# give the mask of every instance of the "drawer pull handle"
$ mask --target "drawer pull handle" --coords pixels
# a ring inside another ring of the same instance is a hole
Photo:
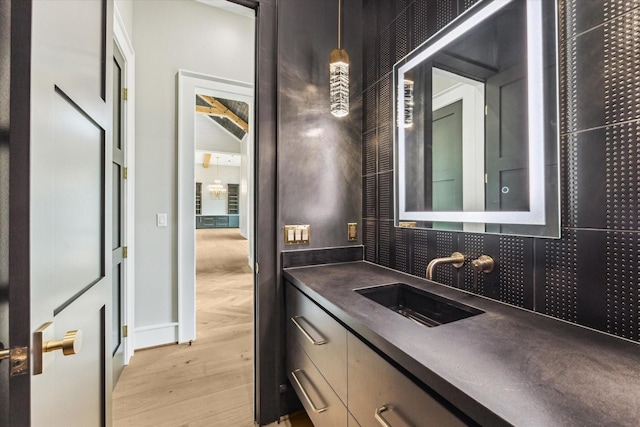
[[[379,408],[376,409],[375,414],[375,419],[384,427],[392,427],[390,423],[386,420],[382,414],[382,413],[386,411],[390,408],[389,407],[385,405],[384,405]]]
[[[301,316],[295,316],[290,318],[290,319],[297,327],[310,342],[314,345],[322,345],[327,343],[329,341],[325,340],[317,341],[313,339],[309,333],[303,328],[297,320],[298,319],[303,317]]]
[[[292,370],[291,374],[298,386],[307,402],[308,402],[312,409],[314,413],[320,413],[325,411],[329,408],[326,406],[321,408],[317,408],[306,391],[304,387],[303,387],[296,374],[298,372],[302,372],[302,370],[301,369],[297,369],[293,371]]]

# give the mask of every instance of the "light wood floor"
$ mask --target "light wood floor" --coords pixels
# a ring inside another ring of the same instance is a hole
[[[190,426],[253,426],[253,275],[247,262],[248,242],[241,237],[238,229],[197,229],[196,243],[197,263],[197,338],[192,345],[171,345],[137,351],[124,371],[114,391],[113,400],[113,419],[115,427],[136,426]],[[278,425],[302,427],[313,426],[304,413]]]

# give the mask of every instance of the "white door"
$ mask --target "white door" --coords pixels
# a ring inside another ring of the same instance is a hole
[[[31,371],[31,421],[33,426],[108,426],[110,417],[111,375],[111,301],[112,247],[110,225],[112,221],[111,195],[112,169],[111,115],[112,91],[112,0],[34,0],[32,5],[31,148],[30,180],[31,202],[30,228],[31,296],[31,325],[33,333],[51,321],[43,339],[61,339],[67,331],[82,330],[82,346],[77,354],[66,356],[59,350],[44,354],[42,374]],[[38,356],[37,344],[32,341],[32,354],[35,361]]]

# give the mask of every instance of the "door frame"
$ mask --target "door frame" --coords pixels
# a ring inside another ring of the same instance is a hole
[[[123,260],[124,271],[124,301],[123,305],[124,317],[124,323],[128,330],[128,335],[124,340],[124,362],[126,366],[134,353],[135,345],[135,288],[135,54],[132,43],[127,33],[125,25],[116,5],[114,5],[114,42],[122,54],[125,62],[123,86],[128,90],[127,100],[122,104],[124,119],[122,123],[123,131],[123,143],[125,154],[125,166],[127,170],[127,177],[124,181],[124,195],[126,208],[124,218],[124,245],[128,249],[127,258]]]
[[[253,84],[231,80],[185,70],[179,70],[177,75],[178,85],[178,278],[178,314],[177,337],[179,344],[196,339],[196,283],[195,232],[195,132],[195,94],[198,92],[242,102],[249,104],[249,126],[255,126],[254,121],[255,92]],[[253,170],[254,132],[250,130],[247,141],[249,168]],[[250,239],[256,236],[250,223],[248,228]],[[255,188],[254,182],[249,184]]]
[[[10,70],[9,179],[9,274],[9,342],[3,343],[8,347],[27,347],[31,356],[30,264],[30,194],[31,170],[30,162],[31,54],[32,0],[10,0]],[[28,426],[31,422],[31,371],[9,378],[9,425]],[[6,363],[0,369],[6,369]]]
[[[255,94],[255,201],[254,214],[255,246],[253,251],[256,265],[261,264],[259,273],[254,270],[255,284],[255,395],[255,420],[261,425],[276,421],[280,414],[280,388],[277,373],[282,369],[279,354],[278,345],[274,345],[274,337],[278,342],[279,324],[277,319],[279,305],[276,295],[280,274],[277,267],[277,179],[277,31],[277,0],[229,0],[256,10],[256,71]],[[30,179],[30,112],[31,16],[32,0],[9,0],[11,4],[11,74],[10,173],[9,228],[10,286],[11,304],[23,308],[11,311],[10,345],[30,347],[31,330],[30,325],[29,226],[30,195],[28,191]],[[10,425],[30,425],[31,395],[29,374],[12,377],[9,386],[11,406]]]

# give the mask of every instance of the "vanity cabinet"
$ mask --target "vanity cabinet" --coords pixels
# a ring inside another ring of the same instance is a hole
[[[287,334],[287,376],[315,426],[347,426],[347,411],[346,407],[347,387],[347,331],[336,321],[302,293],[292,286],[288,286],[286,292]]]
[[[287,330],[289,342],[297,342],[322,373],[342,401],[346,404],[347,400],[347,332],[344,327],[296,288],[289,286],[287,294]]]
[[[366,427],[386,425],[399,426],[461,426],[466,425],[442,404],[380,356],[297,288],[288,283],[286,287],[287,341],[287,375],[315,427],[352,426]]]
[[[450,427],[467,425],[443,405],[375,352],[354,335],[348,334],[348,394],[349,410],[361,427],[400,426],[446,426]]]

